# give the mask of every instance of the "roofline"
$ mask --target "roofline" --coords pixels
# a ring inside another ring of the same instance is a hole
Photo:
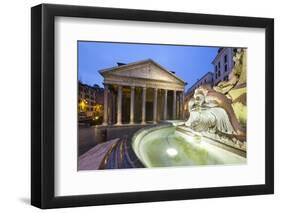
[[[157,63],[153,60],[149,58],[149,59],[144,60],[140,61],[138,61],[130,63],[124,65],[118,66],[113,67],[104,69],[98,71],[102,76],[104,72],[105,73],[113,70],[120,69],[126,67],[132,66],[133,65],[140,64],[148,62],[150,62],[157,66],[163,70],[164,70],[171,75],[183,83],[186,84],[186,82],[177,76],[169,70],[165,68],[159,64]]]
[[[105,88],[99,87],[95,87],[90,85],[86,83],[81,83],[83,82],[78,81],[78,86],[81,85],[81,86],[90,88],[95,90],[96,89],[103,89]]]
[[[206,76],[209,74],[215,75],[214,74],[214,73],[210,71],[206,73],[198,80],[197,81],[197,82],[201,80]],[[193,85],[196,84],[195,82]]]
[[[143,60],[135,62],[128,63],[120,66],[117,65],[117,66],[112,67],[99,70],[98,72],[101,74],[105,72],[106,72],[116,69],[122,68],[133,65],[140,63],[143,63],[151,59],[145,59],[147,60]]]
[[[222,51],[223,53],[226,49],[231,48],[232,48],[232,49],[236,47],[223,47],[222,49],[216,56],[211,63],[214,64],[214,62],[221,54],[222,56]]]
[[[209,71],[206,73],[198,80],[186,91],[188,91],[195,85],[200,81],[206,76],[209,74],[214,75],[214,73],[210,71]]]
[[[221,51],[219,51],[211,63],[214,64],[215,60],[223,53],[221,52],[224,52],[225,47],[223,47]]]

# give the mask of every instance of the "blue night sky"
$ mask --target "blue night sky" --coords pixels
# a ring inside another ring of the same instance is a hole
[[[213,66],[211,63],[215,57],[218,49],[217,47],[183,46],[170,45],[140,44],[115,43],[105,42],[92,42],[78,41],[78,79],[89,85],[97,84],[103,87],[102,80],[103,82],[103,77],[99,74],[98,70],[117,66],[116,62],[129,63],[145,60],[150,58],[157,63],[171,71],[174,71],[176,75],[188,83],[186,90],[190,87],[200,78],[206,73],[214,70]]]

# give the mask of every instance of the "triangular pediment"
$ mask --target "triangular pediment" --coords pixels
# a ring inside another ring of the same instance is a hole
[[[117,67],[112,68],[100,71],[100,72],[104,77],[109,76],[113,77],[114,76],[118,77],[131,78],[135,78],[146,79],[151,80],[168,82],[180,84],[185,84],[185,82],[174,74],[169,71],[158,64],[152,60],[149,59],[149,60],[128,64]]]

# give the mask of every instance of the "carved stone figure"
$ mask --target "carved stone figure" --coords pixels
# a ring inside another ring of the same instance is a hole
[[[208,92],[205,88],[200,88],[195,90],[194,97],[190,100],[189,105],[190,116],[188,120],[185,125],[191,128],[196,131],[201,132],[207,131],[215,133],[215,132],[219,132],[227,134],[237,134],[228,117],[228,115],[225,109],[221,107],[218,101],[215,97],[211,96],[207,96]]]
[[[221,140],[231,141],[234,144],[246,142],[246,112],[247,108],[246,103],[246,63],[247,55],[245,49],[237,49],[235,56],[233,58],[235,65],[229,77],[229,80],[221,82],[216,86],[212,88],[211,86],[204,85],[196,89],[193,95],[189,100],[188,105],[189,113],[189,117],[184,125],[195,131],[216,138],[217,136]]]
[[[246,49],[244,49],[238,48],[233,58],[235,65],[230,75],[229,76],[229,80],[227,81],[220,82],[217,86],[213,87],[213,90],[219,93],[223,94],[231,101],[231,105],[233,109],[235,115],[238,121],[243,128],[246,128],[246,123],[247,107],[246,103],[247,95],[246,87],[247,59],[247,53]]]

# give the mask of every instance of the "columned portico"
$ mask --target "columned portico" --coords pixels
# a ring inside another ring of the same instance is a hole
[[[181,96],[181,105],[180,110],[181,108],[181,118],[183,121],[184,117],[184,91],[182,91]]]
[[[174,90],[173,93],[173,118],[175,121],[176,117],[176,99],[177,101],[176,96],[176,90]]]
[[[167,89],[164,89],[164,104],[163,119],[166,120],[167,120],[167,93],[168,93]]]
[[[108,85],[106,84],[104,84],[104,114],[103,121],[103,125],[108,125]]]
[[[142,120],[141,124],[145,124],[146,122],[146,87],[143,87],[142,90]]]
[[[153,108],[153,122],[154,124],[157,123],[157,92],[158,92],[157,88],[154,88],[154,93]]]
[[[118,86],[118,90],[117,101],[117,123],[115,124],[120,125],[122,124],[122,86]]]
[[[130,124],[134,124],[134,111],[135,107],[134,105],[135,101],[134,103],[135,99],[134,101],[135,97],[135,87],[133,86],[131,86],[131,90],[130,103]]]
[[[104,119],[103,124],[108,125],[109,116],[108,111],[108,107],[114,107],[110,111],[110,115],[113,125],[127,125],[156,123],[160,120],[175,119],[181,119],[183,116],[183,100],[180,95],[180,91],[184,91],[185,82],[172,73],[150,59],[145,61],[137,62],[107,69],[99,71],[104,78]],[[108,105],[109,97],[115,99],[110,102]],[[108,86],[113,95],[108,96],[109,91]]]

